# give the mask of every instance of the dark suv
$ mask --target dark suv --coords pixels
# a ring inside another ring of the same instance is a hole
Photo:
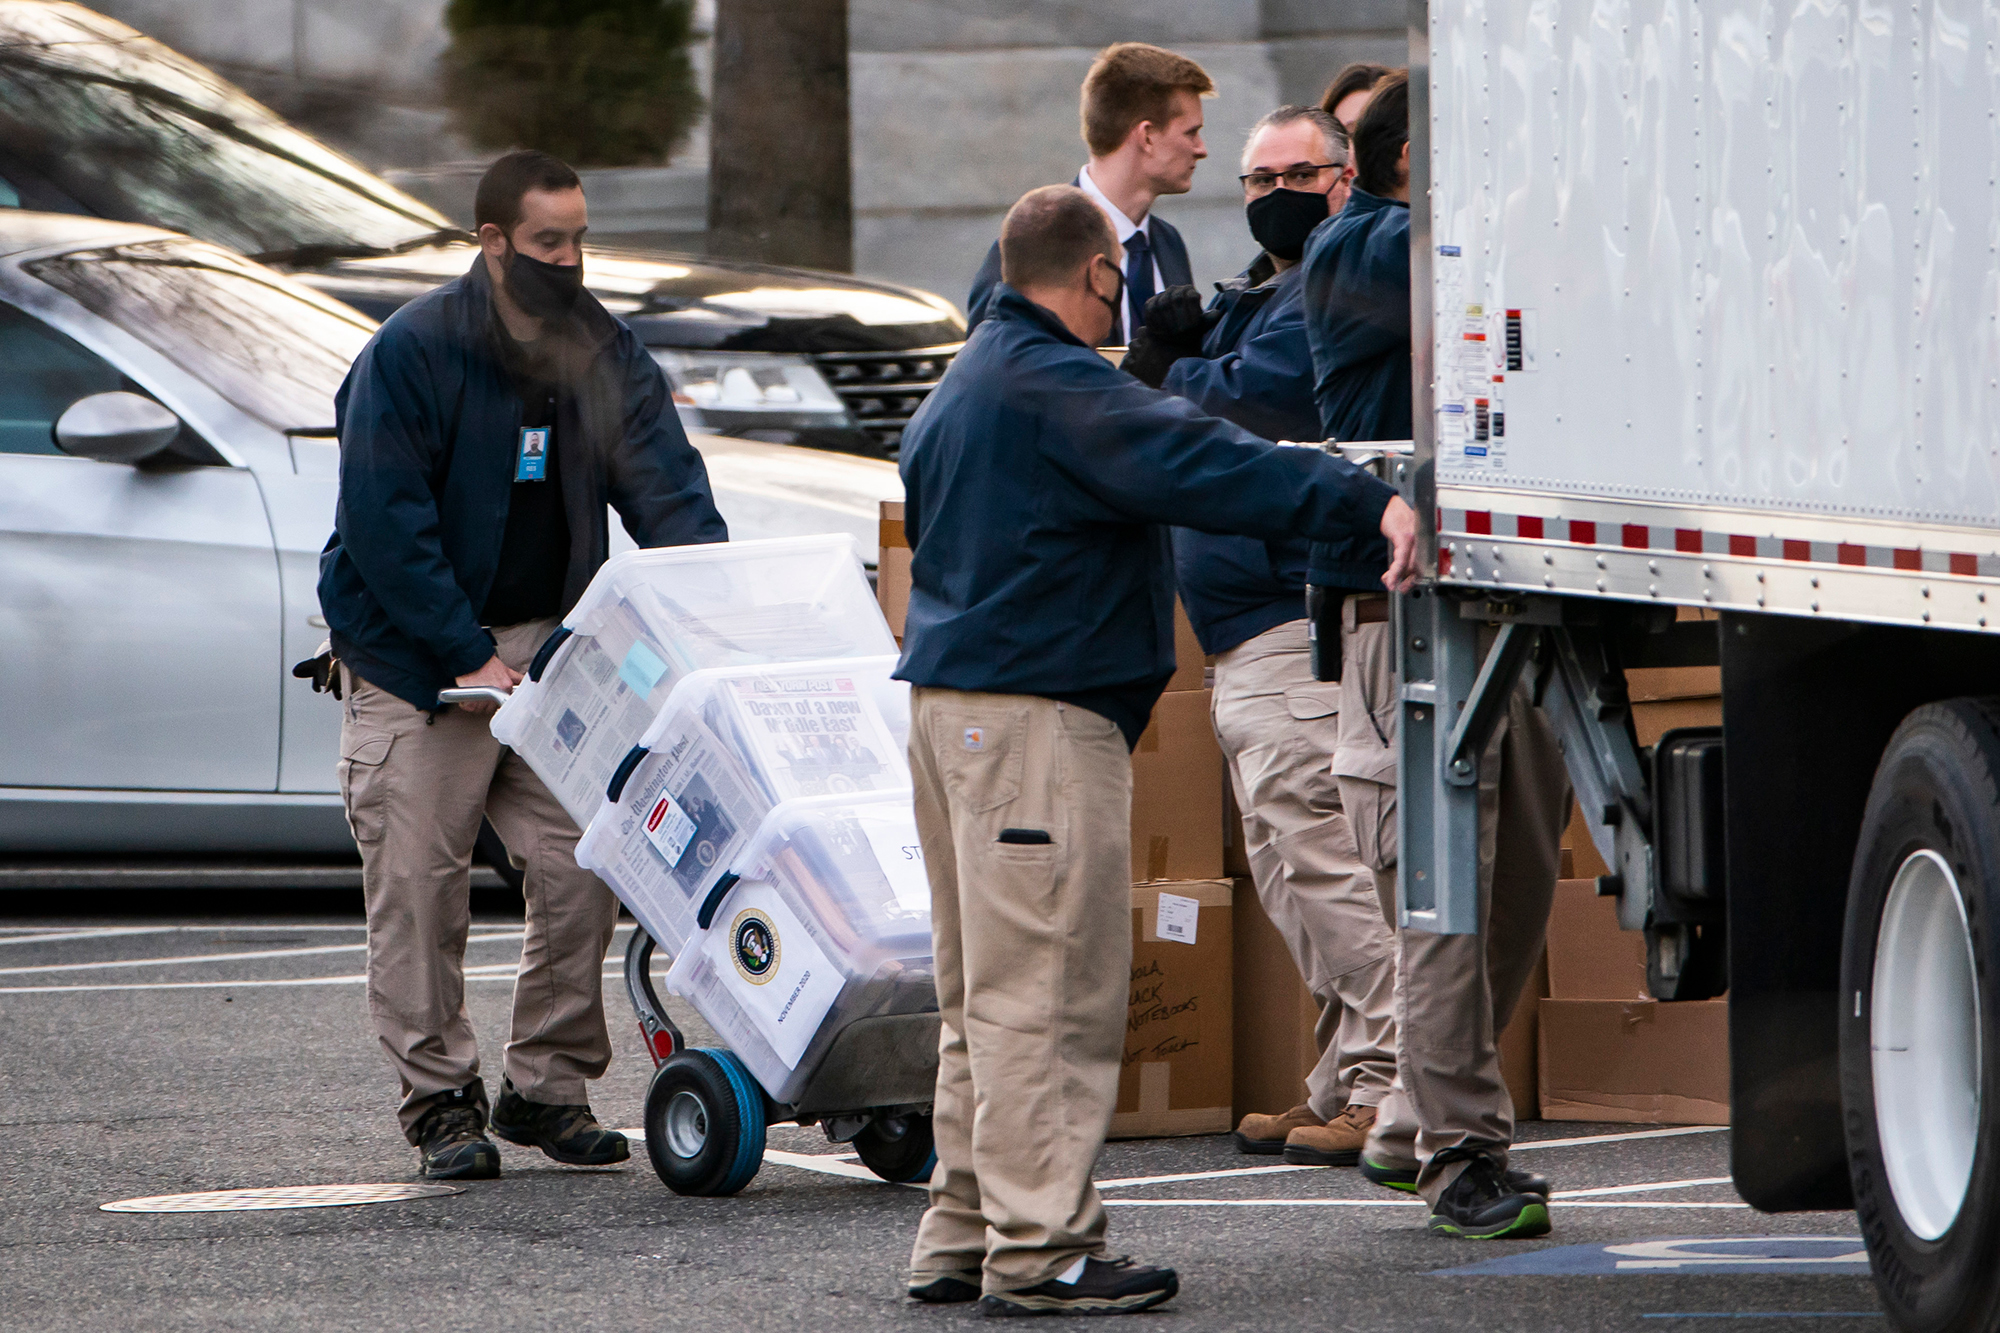
[[[274,266],[379,319],[418,294],[465,271],[477,251],[472,237],[440,214],[282,120],[213,72],[113,19],[59,0],[0,0],[0,205],[155,224],[222,245]],[[647,343],[667,374],[686,423],[712,432],[894,458],[904,424],[941,375],[966,334],[963,317],[946,300],[914,289],[825,273],[653,252],[590,247],[585,261],[588,287]]]

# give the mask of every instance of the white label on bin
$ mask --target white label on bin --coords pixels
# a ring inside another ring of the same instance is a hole
[[[1157,933],[1160,939],[1192,944],[1196,944],[1200,903],[1197,899],[1164,893],[1158,896],[1158,914]]]
[[[843,976],[772,886],[763,881],[746,881],[729,897],[726,923],[720,915],[701,946],[728,991],[787,1067],[795,1068],[843,987]]]
[[[677,866],[698,826],[671,794],[663,790],[647,814],[644,828],[645,836],[659,850],[669,867]]]
[[[929,912],[931,904],[931,892],[920,843],[913,822],[862,818],[861,823],[877,860],[890,884],[898,905],[905,910]]]

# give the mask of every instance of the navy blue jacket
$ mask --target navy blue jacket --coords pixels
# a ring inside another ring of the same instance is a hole
[[[1376,196],[1356,188],[1342,212],[1319,226],[1309,239],[1303,260],[1308,335],[1316,378],[1316,400],[1325,437],[1345,443],[1412,438],[1409,205]],[[1309,578],[1317,586],[1379,591],[1390,553],[1379,532],[1356,533],[1347,540],[1314,545]]]
[[[1134,745],[1174,665],[1172,581],[1164,523],[1261,536],[1335,537],[1358,525],[1377,526],[1393,491],[1363,471],[1313,450],[1275,447],[1179,398],[1147,387],[1080,343],[1055,316],[1002,283],[988,314],[905,431],[900,467],[906,490],[905,523],[913,553],[904,653],[896,675],[914,685],[1055,698],[1088,707],[1115,721]]]
[[[492,659],[495,641],[478,620],[498,565],[512,490],[522,406],[499,354],[489,278],[481,255],[467,274],[397,309],[364,348],[335,398],[341,463],[335,530],[322,554],[318,593],[337,656],[367,680],[422,709],[436,709],[438,691]],[[607,501],[641,547],[727,540],[726,526],[714,507],[705,466],[686,438],[662,372],[635,335],[586,293],[566,335],[556,431],[563,504],[572,540],[562,606],[571,607],[608,555]]]
[[[1146,229],[1160,276],[1166,286],[1193,285],[1194,279],[1185,242],[1176,229],[1164,219],[1154,215]],[[1001,284],[1001,258],[997,239],[992,245],[974,280],[967,302],[968,333],[987,317],[996,288]],[[1129,332],[1115,327],[1110,336],[1113,344],[1129,340]]]
[[[1296,265],[1273,277],[1269,257],[1261,256],[1242,276],[1220,285],[1209,309],[1221,316],[1204,341],[1203,356],[1182,358],[1169,369],[1163,388],[1264,438],[1305,442],[1320,438],[1312,365],[1305,327],[1302,270]],[[1179,592],[1196,636],[1207,654],[1220,654],[1261,633],[1302,617],[1310,542],[1298,536],[1265,540],[1174,528],[1172,538]]]

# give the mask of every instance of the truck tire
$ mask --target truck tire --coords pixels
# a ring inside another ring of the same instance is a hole
[[[853,1144],[863,1164],[883,1180],[895,1183],[927,1182],[936,1164],[931,1115],[914,1113],[870,1122],[855,1138]]]
[[[754,1178],[762,1163],[766,1137],[766,1108],[764,1094],[734,1055],[724,1049],[696,1048],[675,1053],[658,1067],[649,1088],[643,1115],[648,1154],[657,1175],[672,1191],[683,1196],[718,1197],[736,1194]]]
[[[1881,1299],[1892,1325],[1902,1330],[1992,1330],[2000,1324],[2000,1091],[2000,934],[2000,699],[1956,699],[1919,708],[1903,721],[1883,755],[1869,793],[1849,887],[1842,965],[1840,1053],[1844,1126],[1855,1205]]]

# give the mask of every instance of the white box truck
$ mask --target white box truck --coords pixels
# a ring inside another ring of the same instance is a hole
[[[1475,761],[1510,690],[1526,679],[1556,724],[1624,925],[1647,932],[1651,988],[1663,1000],[1730,994],[1733,1175],[1742,1198],[1767,1211],[1855,1207],[1890,1321],[1904,1330],[2000,1329],[2000,749],[2000,2],[1773,6],[1744,0],[1412,0],[1414,436],[1400,480],[1423,519],[1424,585],[1398,604],[1402,705],[1401,893],[1411,928],[1476,930]],[[1720,664],[1724,725],[1637,747],[1623,685],[1626,667]]]

